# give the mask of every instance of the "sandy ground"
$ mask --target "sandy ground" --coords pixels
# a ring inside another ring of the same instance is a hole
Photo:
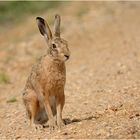
[[[51,134],[48,127],[41,130],[35,131],[29,128],[29,122],[26,116],[24,106],[23,107],[21,92],[24,86],[32,65],[43,53],[45,49],[45,42],[39,33],[33,16],[24,23],[4,32],[0,36],[1,45],[0,46],[0,69],[8,75],[10,79],[10,83],[4,84],[0,84],[0,139],[17,138],[28,138],[32,139],[39,138],[140,138],[140,50],[140,27],[140,20],[139,16],[140,10],[140,2],[102,2],[98,3],[96,2],[84,3],[75,2],[71,3],[67,3],[62,7],[43,14],[50,20],[56,11],[62,15],[62,35],[69,43],[69,47],[71,51],[71,59],[66,63],[67,67],[67,81],[65,89],[66,101],[63,113],[63,117],[67,124],[62,130],[56,130]]]

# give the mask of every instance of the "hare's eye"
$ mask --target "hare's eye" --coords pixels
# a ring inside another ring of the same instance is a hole
[[[55,43],[54,45],[53,43],[52,46],[55,50],[56,46]]]

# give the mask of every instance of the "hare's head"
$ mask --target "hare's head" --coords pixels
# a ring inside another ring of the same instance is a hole
[[[70,54],[68,46],[67,41],[66,41],[60,37],[60,20],[61,20],[59,15],[55,15],[54,27],[54,31],[53,35],[49,27],[49,26],[45,20],[43,18],[39,17],[36,18],[38,26],[40,32],[44,37],[47,43],[48,47],[48,53],[53,57],[55,58],[53,59],[56,59],[64,61],[68,59],[69,59]]]

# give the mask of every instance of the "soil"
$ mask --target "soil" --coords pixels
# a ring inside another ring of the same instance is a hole
[[[10,78],[10,81],[6,83],[0,84],[0,139],[20,139],[27,138],[31,139],[52,138],[102,138],[119,138],[140,138],[140,50],[140,20],[139,16],[140,10],[140,2],[69,2],[71,3],[66,3],[60,8],[46,12],[42,15],[47,19],[51,19],[56,11],[62,15],[62,35],[69,43],[69,47],[71,51],[71,58],[66,62],[67,70],[67,81],[65,89],[66,100],[63,112],[63,117],[66,123],[66,124],[61,130],[57,129],[52,132],[50,132],[48,127],[35,131],[29,127],[29,120],[27,119],[25,109],[22,100],[21,92],[24,87],[27,78],[30,72],[32,66],[36,61],[44,52],[46,49],[46,44],[42,37],[39,33],[35,21],[35,16],[31,17],[24,22],[11,29],[6,29],[1,33],[0,38],[1,43],[0,50],[0,70]]]

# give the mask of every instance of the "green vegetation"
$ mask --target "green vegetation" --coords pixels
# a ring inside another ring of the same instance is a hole
[[[0,75],[0,84],[6,84],[10,83],[10,78],[7,76],[9,75],[7,75],[3,72],[1,72]]]
[[[12,98],[8,100],[7,99],[7,103],[12,103],[17,102],[17,99],[14,97]]]
[[[16,22],[21,20],[22,19],[26,16],[32,15],[32,14],[44,12],[44,11],[57,6],[60,5],[61,2],[55,1],[11,1],[7,2],[1,1],[0,4],[0,24],[7,25],[8,23],[8,25]]]
[[[78,10],[77,15],[78,17],[82,17],[84,15],[89,11],[88,7],[84,6],[86,7],[82,7]]]

